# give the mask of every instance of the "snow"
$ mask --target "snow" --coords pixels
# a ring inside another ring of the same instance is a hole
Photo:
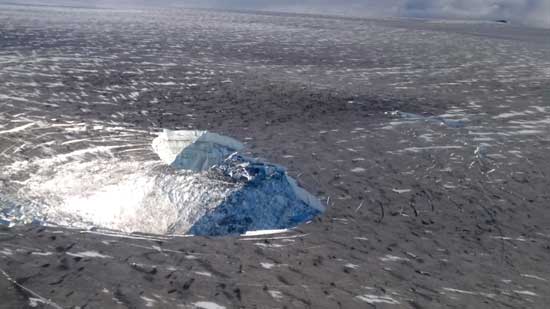
[[[0,250],[0,254],[4,255],[9,256],[13,255],[13,251],[11,249],[7,248],[2,248],[4,249]]]
[[[471,295],[477,295],[489,298],[494,298],[496,295],[492,293],[479,292],[475,291],[461,290],[462,289],[450,288],[444,287],[443,290],[449,292],[462,294]]]
[[[537,296],[539,295],[535,293],[527,290],[514,290],[515,293],[523,295],[532,296]]]
[[[402,150],[399,152],[417,152],[415,153],[421,152],[427,150],[443,150],[458,149],[462,149],[463,147],[464,146],[445,145],[443,146],[437,146],[417,147],[409,147]]]
[[[270,295],[272,297],[277,300],[281,299],[282,297],[283,299],[283,293],[279,291],[275,290],[268,290],[268,292]]]
[[[43,300],[38,298],[30,297],[29,300],[29,307],[30,307],[34,308],[39,306],[40,303],[44,303],[44,301]]]
[[[366,294],[368,295],[355,296],[359,299],[370,304],[382,303],[396,305],[400,304],[400,302],[388,296],[382,296],[372,295]]]
[[[144,300],[146,308],[147,307],[153,307],[155,306],[156,300],[149,298],[145,296],[140,296],[141,299]]]
[[[196,274],[202,276],[208,277],[212,277],[212,274],[210,272],[206,272],[206,271],[201,272],[195,271],[197,272],[193,272]]]
[[[521,274],[521,276],[526,278],[535,279],[541,281],[546,281],[544,282],[548,281],[548,280],[539,276],[530,274]]]
[[[54,254],[51,252],[32,252],[31,255],[44,256],[49,256]]]
[[[165,163],[179,169],[183,169],[195,171],[203,171],[207,170],[213,166],[221,163],[231,154],[244,148],[242,144],[234,139],[205,131],[182,130],[178,131],[164,130],[158,137],[153,140],[153,149]]]
[[[109,258],[113,258],[110,256],[101,254],[95,251],[82,251],[84,252],[79,252],[75,253],[67,252],[66,254],[74,257],[89,258],[104,258],[102,259]]]
[[[0,134],[3,134],[16,133],[24,130],[35,125],[35,123],[30,123],[22,126],[17,127],[12,129],[1,131],[0,130]]]
[[[405,258],[397,256],[390,255],[386,255],[386,256],[380,258],[381,261],[386,262],[406,261],[411,261],[407,258]]]
[[[264,230],[252,231],[248,231],[245,233],[240,236],[244,236],[242,237],[254,236],[269,235],[276,234],[285,233],[289,231],[289,229],[279,229],[275,230]]]
[[[215,303],[206,301],[199,301],[201,302],[196,302],[193,304],[196,308],[207,309],[224,309],[227,307],[219,305]]]

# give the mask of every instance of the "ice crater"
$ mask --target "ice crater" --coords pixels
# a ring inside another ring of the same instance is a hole
[[[287,175],[285,169],[280,166],[245,156],[239,153],[245,146],[234,139],[206,131],[174,131],[166,130],[153,140],[152,147],[161,160],[140,162],[123,160],[109,155],[92,159],[67,161],[50,160],[51,164],[41,161],[31,164],[27,168],[34,171],[18,192],[14,202],[0,204],[0,223],[11,224],[35,222],[80,228],[102,228],[128,232],[138,232],[159,234],[225,235],[242,234],[248,231],[282,229],[294,227],[322,213],[325,209],[318,199],[297,185],[296,181]]]

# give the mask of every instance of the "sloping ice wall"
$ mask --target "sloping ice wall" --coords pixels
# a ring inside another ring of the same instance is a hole
[[[153,141],[154,148],[163,160],[175,168],[199,172],[209,170],[225,176],[234,182],[240,183],[239,188],[226,197],[217,207],[212,208],[195,222],[189,230],[189,234],[200,235],[215,235],[240,234],[253,230],[279,229],[293,227],[309,220],[322,213],[325,209],[318,199],[297,185],[296,181],[287,175],[285,169],[277,165],[264,162],[237,154],[245,146],[233,139],[204,131],[165,131]]]

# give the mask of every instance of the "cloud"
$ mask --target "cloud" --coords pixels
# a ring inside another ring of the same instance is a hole
[[[403,4],[403,11],[405,16],[426,17],[449,18],[480,19],[506,19],[522,23],[537,25],[545,25],[550,26],[550,1],[546,0],[406,0]]]
[[[400,17],[452,18],[467,19],[506,19],[521,23],[550,27],[550,0],[13,0],[9,2],[46,2],[50,4],[60,3],[67,4],[82,4],[88,6],[130,6],[134,5],[145,6],[170,6],[199,7],[225,9],[278,11],[302,13],[315,13],[373,17],[385,17],[389,16]]]
[[[531,14],[541,10],[546,6],[546,17],[550,19],[550,12],[548,11],[547,0],[406,0],[403,4],[404,8],[403,12],[407,15],[411,16],[430,17],[470,18],[494,18],[519,19],[530,16]]]
[[[550,26],[550,0],[210,0],[209,5],[215,7],[241,9],[252,9],[315,13],[324,13],[348,15],[377,17],[388,16],[413,17],[443,18],[478,19],[506,19],[523,23]]]

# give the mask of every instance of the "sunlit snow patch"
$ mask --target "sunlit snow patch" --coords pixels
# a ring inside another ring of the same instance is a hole
[[[244,148],[244,145],[234,139],[205,131],[190,131],[192,130],[178,131],[164,130],[158,137],[153,140],[153,148],[162,160],[166,163],[177,169],[182,169],[194,171],[203,171],[207,170],[213,166],[220,164],[232,154]]]
[[[224,235],[231,234],[242,234],[248,231],[286,229],[310,220],[324,211],[324,207],[319,200],[298,186],[282,167],[243,156],[237,152],[245,147],[236,140],[206,131],[172,131],[164,130],[152,143],[153,150],[162,160],[130,161],[115,157],[107,149],[90,158],[84,156],[74,160],[63,154],[50,158],[16,163],[6,169],[16,174],[23,170],[30,175],[21,185],[15,196],[0,198],[0,223],[13,225],[33,222],[42,224],[46,223],[79,228],[99,227],[127,232],[138,232],[162,234]]]

